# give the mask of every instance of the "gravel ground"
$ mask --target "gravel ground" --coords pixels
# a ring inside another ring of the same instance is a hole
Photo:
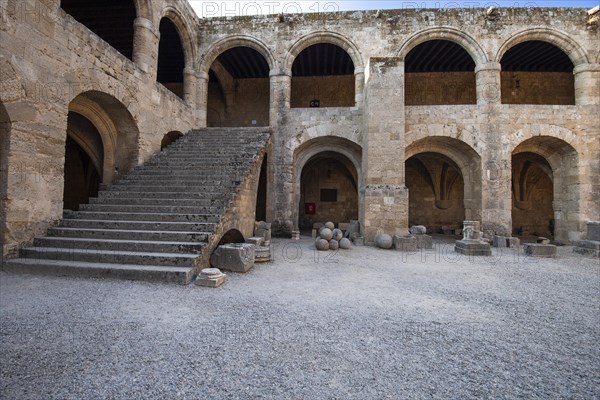
[[[600,266],[598,260],[573,254],[571,247],[559,247],[560,259],[531,259],[508,250],[498,257],[470,259],[454,253],[451,246],[437,240],[435,251],[411,255],[365,247],[336,253],[315,253],[310,238],[299,242],[279,241],[274,244],[275,263],[258,265],[247,274],[228,274],[225,285],[217,289],[122,281],[45,277],[0,273],[0,399],[210,399],[371,399],[562,398],[585,399],[600,398]]]

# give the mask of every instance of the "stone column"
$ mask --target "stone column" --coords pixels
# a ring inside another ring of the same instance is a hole
[[[286,138],[282,134],[290,108],[291,84],[291,75],[271,70],[270,79],[270,124],[273,134],[272,140],[273,144],[269,158],[267,200],[267,222],[271,222],[273,233],[278,236],[289,236],[296,227],[294,218],[298,205],[294,203],[294,188],[293,155],[286,148]]]
[[[196,96],[195,105],[196,113],[198,120],[198,127],[207,127],[207,117],[208,95],[208,91],[209,77],[208,73],[204,72],[198,72],[196,75]]]
[[[186,67],[183,72],[183,93],[184,101],[192,107],[196,107],[197,95],[196,93],[198,77],[195,70],[190,67]]]
[[[355,106],[359,108],[363,107],[364,95],[365,81],[365,77],[364,68],[355,68]]]
[[[404,163],[405,159],[405,144],[404,140],[405,128],[404,87],[404,63],[399,57],[390,58],[371,58],[366,69],[365,104],[365,138],[363,146],[363,167],[364,185],[359,189],[365,202],[360,211],[360,220],[363,230],[363,235],[367,242],[373,242],[376,235],[380,232],[392,235],[399,234],[408,227],[408,190],[405,185]]]
[[[479,105],[492,104],[501,104],[501,64],[496,62],[490,62],[476,67],[475,71],[476,75],[476,82],[477,104]]]
[[[596,105],[600,104],[600,64],[583,64],[574,68],[575,84],[575,97],[577,105]]]
[[[158,48],[160,37],[160,33],[151,21],[145,18],[135,18],[134,23],[133,59],[134,63],[141,69],[149,75],[150,81],[155,81],[157,76]]]

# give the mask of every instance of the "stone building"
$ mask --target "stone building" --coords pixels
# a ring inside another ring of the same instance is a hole
[[[393,234],[411,224],[422,224],[440,232],[467,219],[480,221],[486,233],[548,235],[559,241],[568,242],[585,238],[587,221],[600,219],[600,38],[596,15],[584,9],[555,8],[390,10],[199,19],[185,0],[93,0],[85,2],[74,0],[3,0],[0,30],[2,254],[10,257],[60,221],[64,209],[74,210],[160,152],[170,142],[194,129],[221,126],[224,139],[232,129],[266,127],[270,134],[260,166],[247,169],[248,191],[227,213],[228,228],[235,228],[239,209],[272,223],[274,233],[283,235],[325,219],[343,223],[358,218],[368,242],[379,232]],[[236,227],[245,236],[249,228]]]

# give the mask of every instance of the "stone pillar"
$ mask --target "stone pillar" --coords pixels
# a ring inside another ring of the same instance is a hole
[[[583,64],[574,68],[575,84],[575,99],[577,105],[596,105],[600,104],[600,64]]]
[[[364,68],[355,68],[355,106],[359,108],[363,107],[364,95],[365,81],[365,77]]]
[[[501,64],[496,62],[491,62],[476,67],[475,71],[476,75],[476,82],[477,104],[479,105],[492,104],[501,104]]]
[[[408,228],[408,190],[405,185],[404,167],[405,157],[405,145],[404,141],[405,127],[404,94],[404,63],[399,57],[390,58],[370,58],[366,73],[365,100],[365,138],[363,146],[363,165],[364,185],[359,189],[364,199],[364,204],[360,212],[360,220],[366,242],[373,242],[378,232],[392,235],[399,234]]]
[[[183,93],[184,101],[192,107],[196,107],[197,95],[196,93],[198,77],[194,69],[190,67],[186,67],[183,72]]]
[[[270,126],[273,132],[272,143],[273,141],[272,151],[269,157],[267,201],[267,222],[272,222],[273,235],[289,237],[293,230],[297,230],[295,218],[298,205],[294,203],[294,188],[293,155],[286,148],[286,142],[287,138],[282,136],[287,115],[290,109],[291,83],[291,76],[277,71],[271,71],[270,78]]]
[[[195,107],[198,120],[199,127],[207,127],[207,118],[208,96],[208,91],[209,77],[208,73],[204,72],[199,72],[196,76],[196,94]]]
[[[158,48],[160,37],[160,33],[151,21],[145,18],[136,18],[134,21],[133,61],[137,66],[149,75],[150,81],[155,81],[157,76]]]

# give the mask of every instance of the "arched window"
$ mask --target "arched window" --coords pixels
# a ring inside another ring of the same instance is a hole
[[[160,23],[160,38],[158,58],[158,62],[157,81],[162,84],[173,93],[182,98],[184,90],[183,86],[184,82],[183,71],[185,67],[185,58],[180,36],[174,23],[168,17],[163,17]]]
[[[476,104],[476,89],[475,62],[466,50],[458,44],[448,40],[430,40],[414,47],[407,55],[405,59],[405,105],[439,105]]]

